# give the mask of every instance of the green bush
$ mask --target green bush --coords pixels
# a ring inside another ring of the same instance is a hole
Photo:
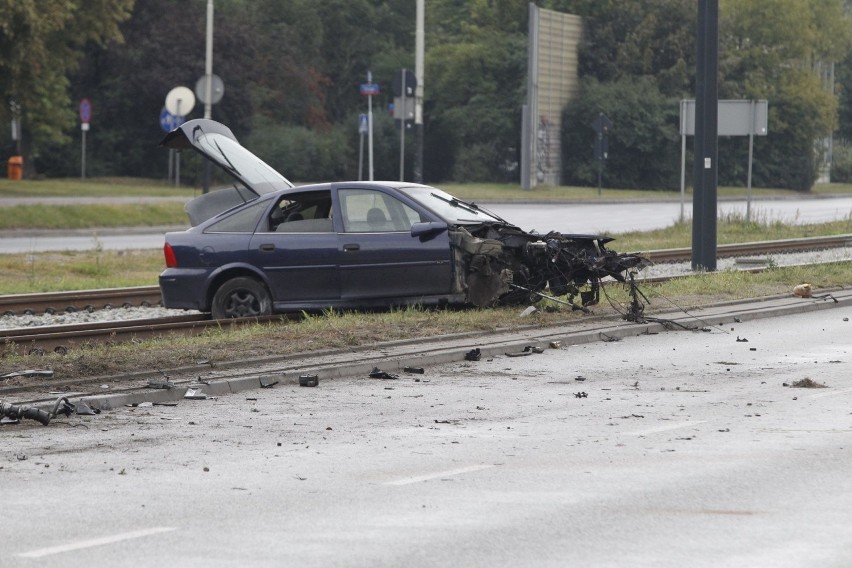
[[[833,147],[831,169],[830,177],[832,182],[845,183],[852,183],[852,147],[844,140],[836,140]]]
[[[677,189],[680,183],[680,149],[678,129],[678,101],[665,97],[651,78],[626,78],[612,83],[601,83],[594,79],[587,78],[582,81],[580,95],[564,109],[562,123],[563,183],[570,185],[597,186],[598,166],[594,154],[596,134],[591,124],[602,111],[614,124],[608,135],[608,158],[605,163],[602,179],[605,187],[647,189]]]

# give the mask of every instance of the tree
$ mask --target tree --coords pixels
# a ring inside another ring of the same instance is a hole
[[[102,47],[113,41],[122,41],[119,24],[129,18],[135,0],[13,0],[0,0],[0,90],[6,103],[0,109],[0,120],[7,121],[10,117],[9,102],[20,104],[25,144],[35,156],[47,143],[61,143],[68,140],[67,131],[74,123],[74,108],[69,97],[69,73],[75,69],[83,55],[85,47],[92,43]]]

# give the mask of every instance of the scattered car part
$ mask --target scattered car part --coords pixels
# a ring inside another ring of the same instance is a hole
[[[385,379],[399,379],[399,376],[394,374],[388,373],[379,369],[378,367],[374,367],[372,371],[368,374],[370,378]]]
[[[573,395],[577,398],[587,398],[588,396],[589,395],[585,392],[578,392]]]
[[[420,367],[415,367],[408,366],[404,367],[403,371],[407,373],[420,374],[424,374],[425,372],[424,368]]]
[[[319,379],[317,375],[301,375],[299,378],[299,385],[302,387],[314,387],[318,386]]]
[[[60,414],[68,416],[74,411],[75,406],[69,402],[68,397],[61,397],[55,402],[51,411],[45,411],[36,406],[30,405],[17,405],[0,401],[0,416],[14,420],[19,420],[22,418],[32,419],[38,421],[43,425],[47,426],[53,418]]]
[[[20,377],[29,378],[39,377],[46,378],[52,378],[54,375],[54,371],[49,369],[27,369],[29,370],[14,371],[0,376],[0,378],[16,378]]]
[[[260,377],[259,381],[261,388],[272,388],[279,383],[279,380],[266,381],[270,377]]]
[[[481,352],[480,348],[474,348],[466,353],[465,360],[470,361],[480,361],[481,357]]]

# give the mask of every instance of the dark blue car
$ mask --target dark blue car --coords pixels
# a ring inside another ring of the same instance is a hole
[[[541,296],[546,288],[556,296],[581,294],[585,305],[596,302],[599,279],[608,275],[623,279],[620,273],[643,262],[640,256],[616,254],[604,248],[608,238],[596,236],[527,233],[471,203],[464,202],[434,187],[400,182],[335,182],[294,187],[286,178],[241,146],[228,128],[210,120],[191,120],[167,135],[161,144],[171,148],[194,148],[233,177],[233,186],[207,193],[186,204],[192,228],[185,231],[166,233],[164,250],[167,268],[159,277],[165,307],[211,311],[213,319],[262,315],[278,312],[332,308],[370,308],[414,304],[472,304],[483,306]]]

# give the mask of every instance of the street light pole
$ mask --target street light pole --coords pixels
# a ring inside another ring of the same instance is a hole
[[[425,26],[425,0],[417,0],[416,5],[415,70],[416,83],[415,92],[415,151],[413,173],[413,180],[417,183],[423,183],[423,108],[424,86]]]

